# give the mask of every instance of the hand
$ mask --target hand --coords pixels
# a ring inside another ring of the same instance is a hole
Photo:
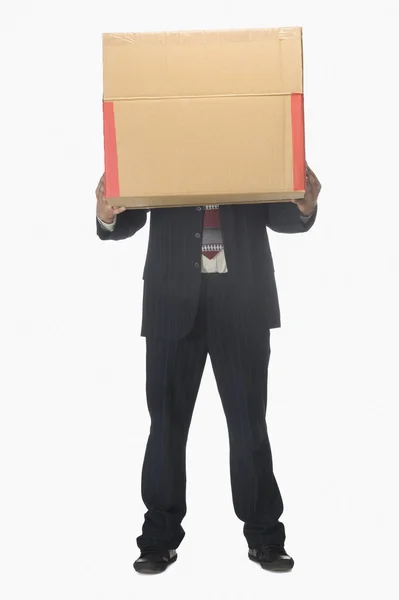
[[[306,163],[306,190],[304,198],[300,199],[292,200],[298,207],[300,211],[303,215],[307,216],[311,215],[314,211],[316,207],[319,195],[322,187],[318,179],[315,174]]]
[[[97,215],[99,219],[106,223],[113,223],[116,216],[126,210],[126,207],[112,207],[104,197],[105,177],[104,173],[100,180],[96,190],[97,206]]]

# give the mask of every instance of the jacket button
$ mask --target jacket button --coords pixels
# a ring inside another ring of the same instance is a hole
[[[196,233],[195,236],[196,238],[200,238],[201,236],[201,234],[200,233]]]
[[[202,211],[202,207],[199,206],[197,207],[196,208],[197,211]]]
[[[195,262],[194,265],[197,270],[200,266],[199,262]]]

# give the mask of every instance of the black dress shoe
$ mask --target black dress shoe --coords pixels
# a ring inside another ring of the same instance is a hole
[[[263,569],[276,572],[283,572],[290,571],[294,565],[294,561],[286,552],[283,546],[279,545],[266,545],[253,549],[249,549],[249,554],[248,552],[249,559],[260,564]]]
[[[168,566],[177,560],[177,554],[175,550],[169,550],[163,551],[154,549],[142,550],[140,557],[134,562],[133,567],[138,573],[145,574],[159,574],[166,570]]]

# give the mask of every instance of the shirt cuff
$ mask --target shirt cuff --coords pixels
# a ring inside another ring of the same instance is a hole
[[[316,211],[317,205],[316,205],[311,214],[307,215],[300,213],[300,217],[301,221],[305,224],[313,217]]]
[[[116,216],[114,217],[114,221],[111,223],[107,223],[103,222],[97,215],[97,220],[102,228],[106,230],[111,232],[115,229],[116,221]]]

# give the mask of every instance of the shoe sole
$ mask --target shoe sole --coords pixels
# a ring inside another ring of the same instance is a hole
[[[163,573],[167,568],[177,560],[177,554],[167,562],[163,564],[153,563],[134,563],[133,566],[135,571],[140,574],[147,575],[154,575]],[[151,567],[148,565],[152,565]]]
[[[293,559],[285,559],[271,563],[257,560],[254,556],[248,555],[249,559],[259,565],[265,570],[273,572],[288,572],[292,570],[295,563]]]

